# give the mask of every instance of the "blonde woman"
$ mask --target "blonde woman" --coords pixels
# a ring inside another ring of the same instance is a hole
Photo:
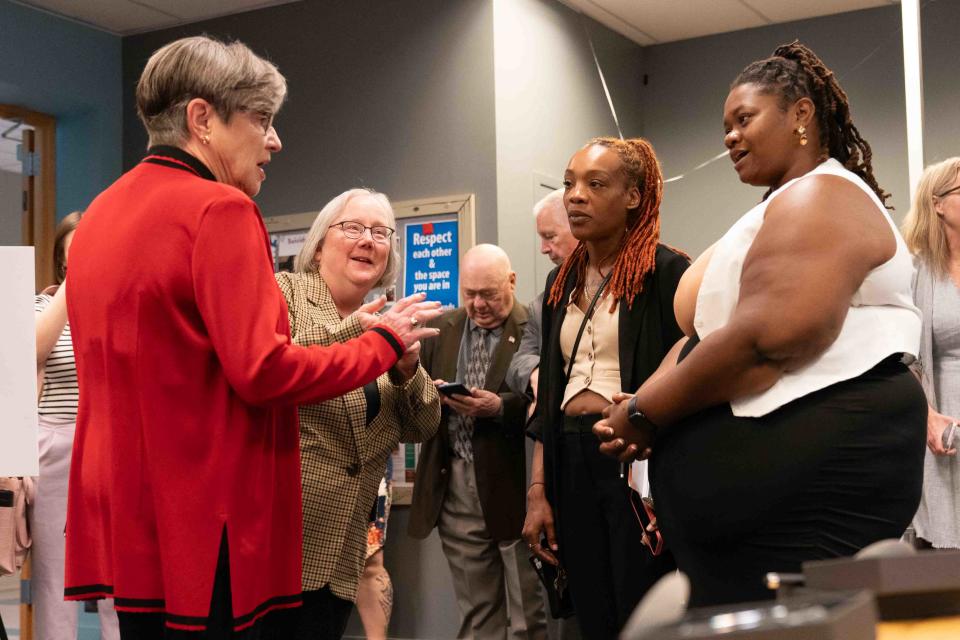
[[[904,238],[915,257],[916,268],[913,290],[915,303],[924,314],[918,362],[914,368],[918,372],[928,401],[927,440],[922,498],[913,524],[921,547],[960,549],[960,494],[955,490],[960,484],[960,468],[956,456],[960,433],[951,441],[949,431],[960,415],[960,394],[956,390],[960,381],[960,238],[960,157],[954,157],[927,167],[920,180],[911,209],[903,225]]]

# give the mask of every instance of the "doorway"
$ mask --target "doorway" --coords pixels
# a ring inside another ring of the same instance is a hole
[[[0,245],[35,246],[35,283],[37,292],[54,283],[53,246],[56,223],[55,194],[55,152],[56,120],[51,116],[10,105],[0,105]]]

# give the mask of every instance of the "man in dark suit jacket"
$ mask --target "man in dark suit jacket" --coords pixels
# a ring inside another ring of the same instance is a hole
[[[522,337],[527,314],[514,298],[516,276],[504,251],[493,245],[479,245],[466,253],[461,264],[461,295],[464,307],[446,313],[430,325],[440,328],[440,336],[424,344],[421,361],[436,383],[461,381],[471,390],[471,395],[442,396],[443,412],[437,435],[423,444],[418,465],[409,528],[412,536],[424,539],[436,526],[450,567],[462,618],[458,638],[505,640],[509,637],[545,639],[545,617],[536,577],[527,560],[527,549],[520,539],[525,513],[525,441],[526,398],[509,390],[503,378]]]

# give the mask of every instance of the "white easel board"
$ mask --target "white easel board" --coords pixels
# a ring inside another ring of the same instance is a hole
[[[0,303],[4,307],[0,317],[0,476],[15,476],[38,475],[36,346],[34,301],[35,281],[33,247],[18,247],[0,246]]]

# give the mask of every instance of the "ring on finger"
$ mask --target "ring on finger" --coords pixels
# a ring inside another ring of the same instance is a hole
[[[416,315],[412,315],[410,318],[410,322],[411,326],[415,328],[419,326],[420,322]]]

